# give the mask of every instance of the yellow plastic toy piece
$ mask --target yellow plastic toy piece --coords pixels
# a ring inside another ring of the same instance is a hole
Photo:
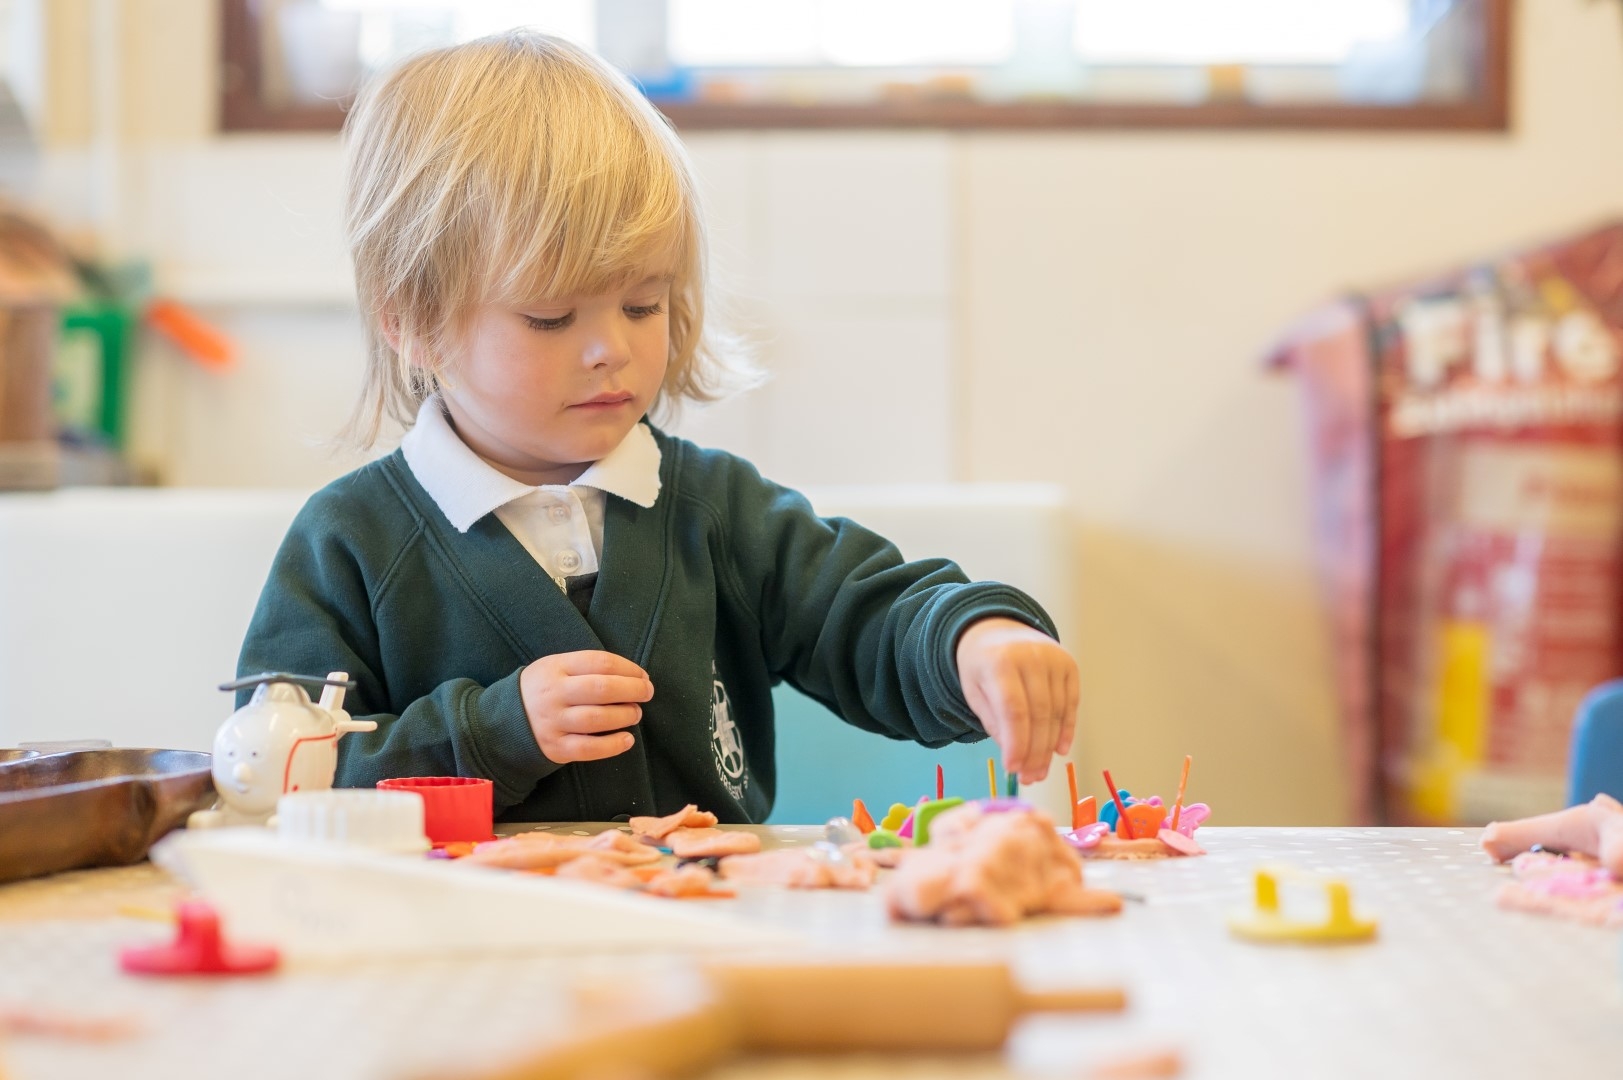
[[[913,808],[905,804],[893,803],[878,827],[893,833],[898,831],[902,825],[913,812]]]
[[[1256,941],[1325,944],[1366,941],[1375,938],[1378,923],[1374,920],[1354,918],[1351,908],[1351,893],[1345,881],[1281,869],[1259,868],[1255,874],[1254,910],[1236,914],[1229,919],[1229,928],[1237,935]],[[1281,910],[1279,885],[1281,877],[1323,887],[1328,903],[1328,916],[1322,923],[1288,918]]]

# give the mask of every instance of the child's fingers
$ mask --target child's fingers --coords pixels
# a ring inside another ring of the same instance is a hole
[[[1055,740],[1051,745],[1052,752],[1064,755],[1068,750],[1068,743],[1074,723],[1074,718],[1067,708],[1069,703],[1066,673],[1062,668],[1051,672],[1049,676],[1050,690],[1054,704],[1057,726]]]
[[[1043,779],[1058,730],[1057,703],[1053,698],[1047,671],[1041,668],[1028,669],[1021,680],[1027,701],[1029,730],[1025,760],[1017,767],[1023,782],[1032,782]]]
[[[1063,726],[1060,741],[1056,749],[1060,755],[1067,757],[1071,754],[1078,718],[1080,691],[1078,670],[1073,663],[1065,670],[1062,682],[1064,707],[1063,718]]]
[[[985,688],[985,695],[991,708],[997,717],[1002,736],[998,739],[1006,769],[1023,774],[1025,757],[1029,746],[1031,716],[1022,681],[1014,675],[1000,675],[992,677],[990,686]]]
[[[560,727],[563,732],[583,734],[597,734],[616,731],[633,726],[639,722],[642,714],[640,706],[633,704],[602,704],[572,706],[562,710]]]
[[[635,663],[620,655],[600,650],[584,650],[570,653],[557,654],[553,657],[564,674],[574,676],[615,676],[648,679],[646,672]]]
[[[613,757],[630,749],[634,744],[633,736],[625,732],[603,735],[567,734],[556,737],[543,751],[547,758],[560,764],[579,761],[594,761]]]
[[[568,706],[605,705],[648,701],[652,696],[652,684],[647,678],[621,675],[588,674],[569,677],[561,681],[558,687],[559,701]]]

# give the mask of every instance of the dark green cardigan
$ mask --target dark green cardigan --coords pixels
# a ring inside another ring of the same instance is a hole
[[[935,746],[985,737],[962,695],[954,657],[956,639],[970,621],[999,614],[1054,632],[1046,613],[1023,592],[995,583],[968,584],[959,567],[945,560],[903,561],[893,544],[847,520],[818,518],[802,495],[764,480],[747,461],[656,432],[662,453],[660,497],[649,510],[612,495],[607,499],[602,563],[586,618],[492,513],[459,535],[419,484],[398,450],[316,492],[297,517],[278,552],[242,649],[238,672],[347,670],[358,684],[345,703],[354,716],[377,720],[378,730],[341,739],[337,784],[366,787],[387,776],[476,775],[493,779],[498,818],[517,821],[608,820],[624,815],[669,813],[692,801],[732,823],[764,821],[773,804],[776,776],[771,686],[784,679],[859,728]],[[654,686],[630,750],[606,761],[559,766],[542,756],[528,724],[518,688],[521,668],[542,655],[598,648],[628,657],[647,671]]]

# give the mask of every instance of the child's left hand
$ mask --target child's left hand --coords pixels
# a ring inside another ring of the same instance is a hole
[[[1057,641],[1027,624],[1009,618],[989,617],[972,623],[960,636],[956,649],[958,672],[967,703],[1001,750],[1006,770],[1016,773],[1023,784],[1041,780],[1047,775],[1051,755],[1070,753],[1079,699],[1079,673],[1075,661]]]

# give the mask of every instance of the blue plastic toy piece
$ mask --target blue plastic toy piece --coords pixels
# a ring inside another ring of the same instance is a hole
[[[1113,833],[1116,830],[1119,816],[1114,800],[1107,799],[1099,809],[1099,820],[1108,824]],[[1126,789],[1117,789],[1123,805],[1130,805],[1131,795]]]
[[[1568,804],[1575,805],[1588,802],[1601,792],[1623,800],[1623,679],[1605,682],[1592,690],[1581,702],[1574,721],[1569,771]]]

